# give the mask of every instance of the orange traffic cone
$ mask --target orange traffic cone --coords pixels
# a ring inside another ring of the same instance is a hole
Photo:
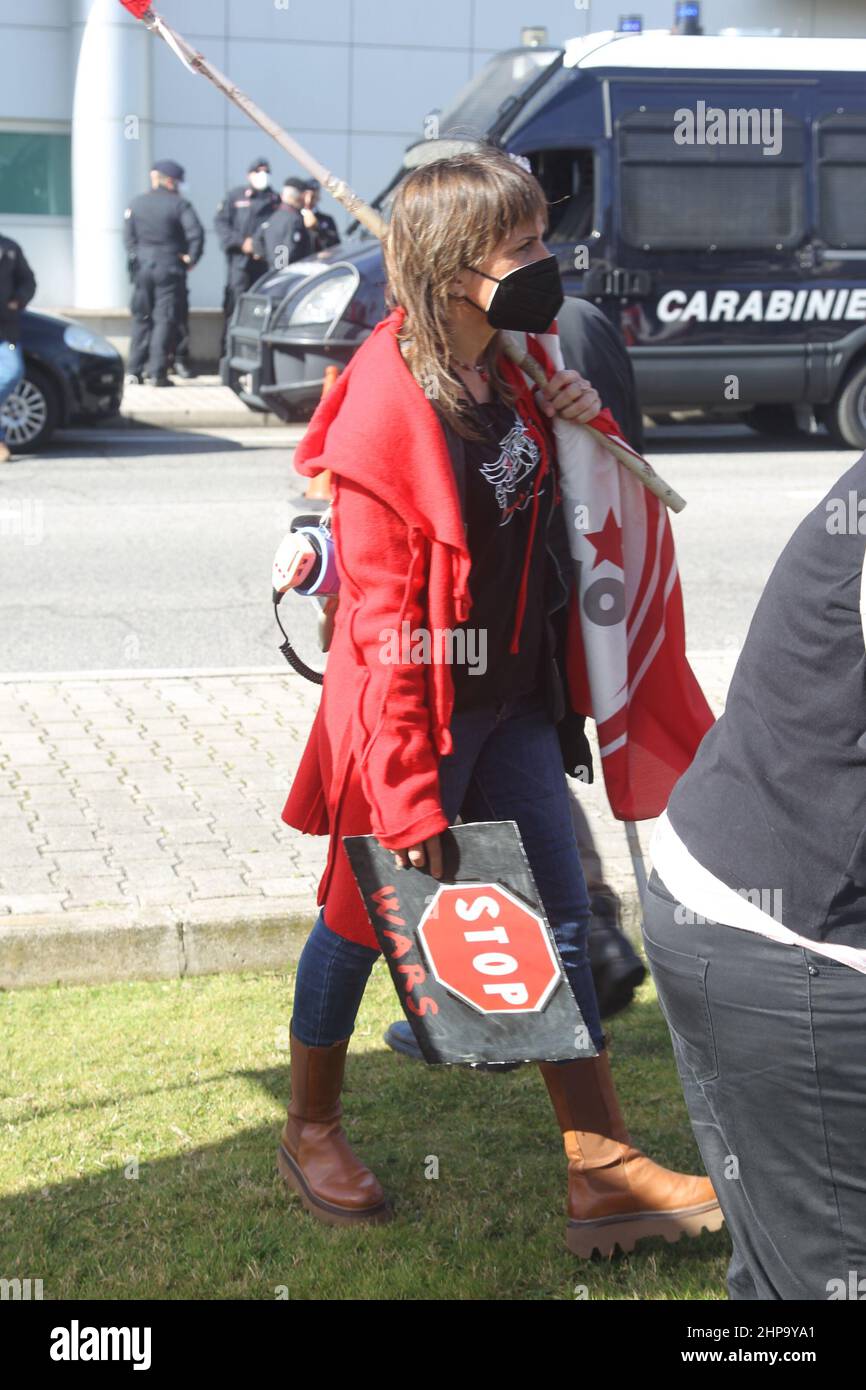
[[[332,482],[332,475],[330,470],[326,470],[310,479],[304,494],[306,499],[331,501],[333,495]],[[329,365],[325,370],[321,398],[323,399],[334,385],[339,375],[340,369],[337,365]]]

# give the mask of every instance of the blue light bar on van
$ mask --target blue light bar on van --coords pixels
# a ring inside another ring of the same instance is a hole
[[[677,0],[675,7],[675,15],[673,33],[680,35],[699,35],[703,32],[700,23],[700,0]]]
[[[642,16],[636,15],[620,16],[618,24],[618,32],[631,33],[642,33],[643,21]]]

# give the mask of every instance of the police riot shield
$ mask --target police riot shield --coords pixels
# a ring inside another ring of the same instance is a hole
[[[345,836],[343,842],[380,947],[386,957],[398,996],[427,1063],[464,1064],[567,1060],[596,1055],[596,1050],[570,987],[514,821],[462,824],[443,833],[443,878],[438,881],[423,870],[395,868],[393,852],[381,848],[374,836]]]

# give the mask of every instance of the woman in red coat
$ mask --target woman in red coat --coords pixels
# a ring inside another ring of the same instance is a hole
[[[567,611],[571,581],[549,417],[589,421],[600,409],[598,395],[576,372],[560,371],[536,398],[502,351],[498,329],[544,332],[563,303],[558,267],[541,242],[548,212],[542,190],[529,171],[494,150],[439,160],[410,173],[396,193],[385,252],[393,313],[372,333],[317,411],[296,457],[297,471],[310,476],[329,468],[334,476],[333,528],[341,592],[319,710],[282,818],[304,832],[330,835],[329,857],[317,898],[322,909],[298,964],[291,1038],[292,1098],[278,1153],[279,1169],[313,1215],[335,1224],[388,1219],[391,1209],[376,1178],[351,1151],[339,1119],[346,1049],[377,946],[340,837],[372,832],[402,867],[420,866],[441,877],[440,833],[456,820],[516,820],[571,986],[599,1053],[597,1058],[540,1065],[564,1139],[569,1167],[569,1248],[580,1254],[631,1247],[641,1235],[694,1233],[722,1222],[710,1180],[664,1170],[632,1146],[617,1104],[586,951],[589,904],[572,825],[564,764],[575,761],[574,712],[564,688],[553,629]],[[463,632],[465,661],[449,663],[445,632]],[[413,638],[429,633],[428,651],[412,660]]]

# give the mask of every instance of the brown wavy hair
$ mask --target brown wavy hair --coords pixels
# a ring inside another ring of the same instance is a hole
[[[547,218],[548,206],[543,190],[533,175],[503,152],[491,147],[430,162],[411,172],[397,188],[384,249],[388,304],[402,306],[407,313],[399,337],[404,359],[419,384],[449,422],[463,437],[478,437],[461,394],[465,387],[452,369],[449,330],[450,286],[461,269],[475,267],[521,224]],[[502,349],[498,332],[486,348],[485,361],[493,391],[509,401],[511,393],[495,364]]]

